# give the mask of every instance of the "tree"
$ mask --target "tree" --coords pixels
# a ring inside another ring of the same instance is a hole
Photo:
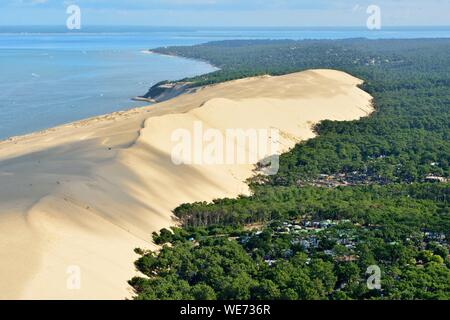
[[[267,279],[263,279],[255,286],[251,289],[251,299],[254,300],[276,300],[280,298],[281,294],[279,289],[277,285],[272,281]]]
[[[217,298],[216,294],[214,290],[214,289],[207,285],[202,283],[194,285],[191,289],[191,294],[195,300],[216,300]]]

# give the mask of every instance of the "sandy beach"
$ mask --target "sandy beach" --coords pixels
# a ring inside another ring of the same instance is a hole
[[[280,152],[287,151],[300,141],[314,137],[313,125],[325,119],[338,120],[354,120],[369,115],[373,110],[370,95],[357,87],[362,81],[343,72],[330,70],[311,70],[278,77],[260,77],[238,80],[203,88],[194,93],[179,96],[171,100],[150,106],[93,118],[0,142],[0,299],[117,299],[132,298],[132,293],[126,282],[136,274],[133,263],[137,256],[133,253],[135,248],[156,248],[151,242],[151,233],[176,224],[171,211],[181,204],[236,196],[249,193],[245,180],[254,174],[254,164],[206,165],[202,164],[176,165],[172,162],[171,151],[174,146],[171,136],[174,131],[181,128],[192,130],[194,123],[201,121],[205,128],[213,128],[224,132],[228,128],[280,129]],[[80,270],[80,288],[71,288],[70,282],[72,270]]]

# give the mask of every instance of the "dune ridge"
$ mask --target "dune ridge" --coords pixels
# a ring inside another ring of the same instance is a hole
[[[183,203],[249,194],[249,190],[244,181],[254,174],[254,164],[203,165],[197,164],[176,166],[171,160],[171,133],[180,127],[192,131],[194,123],[199,121],[207,128],[213,128],[223,132],[228,128],[276,128],[280,130],[281,151],[286,151],[300,141],[314,137],[312,126],[322,120],[354,120],[369,115],[373,110],[370,95],[358,88],[362,81],[343,72],[331,70],[311,70],[278,77],[259,77],[243,79],[206,87],[159,104],[84,120],[21,137],[15,137],[0,143],[0,299],[118,299],[129,298],[133,295],[126,282],[137,273],[132,266],[136,256],[132,250],[137,247],[155,248],[150,239],[151,232],[177,224],[170,211]],[[80,270],[80,288],[72,288],[73,270]]]

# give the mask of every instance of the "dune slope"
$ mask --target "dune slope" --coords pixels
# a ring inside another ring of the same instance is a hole
[[[133,262],[136,257],[133,251],[135,247],[154,248],[150,236],[152,232],[176,224],[170,211],[182,203],[248,194],[249,190],[244,181],[253,174],[254,164],[204,164],[174,165],[171,156],[174,145],[172,133],[181,127],[192,133],[196,123],[202,123],[204,130],[214,128],[224,132],[233,128],[280,129],[280,152],[293,147],[299,141],[313,137],[312,125],[324,119],[351,120],[366,116],[372,112],[371,96],[358,88],[360,80],[342,72],[330,70],[313,70],[284,76],[248,78],[208,87],[153,106],[93,118],[25,136],[13,138],[0,143],[0,299],[122,299],[133,295],[126,283],[135,273]]]

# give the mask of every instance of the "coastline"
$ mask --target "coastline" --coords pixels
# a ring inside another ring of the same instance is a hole
[[[185,59],[195,61],[199,61],[207,64],[217,70],[214,71],[218,71],[222,69],[220,67],[215,65],[209,61],[205,59],[185,57],[186,56],[180,56],[175,54],[171,54],[154,51],[158,48],[154,48],[156,49],[150,49],[142,51],[145,52],[149,54],[153,54],[165,56],[182,58]]]
[[[166,101],[176,97],[182,94],[188,94],[202,88],[202,86],[191,86],[192,83],[183,80],[179,80],[171,81],[166,80],[158,83],[149,88],[149,89],[145,94],[141,96],[137,96],[132,98],[133,101],[139,101],[151,103],[157,103]],[[209,73],[215,72],[221,70],[219,67],[204,59],[195,59],[187,57],[179,56],[172,54],[161,53],[150,49],[149,50],[140,51],[144,53],[165,56],[176,57],[194,61],[206,63],[214,70]],[[171,87],[162,88],[165,85],[171,85]],[[154,93],[155,90],[158,93]]]
[[[48,49],[39,51],[39,55],[33,55],[34,50],[25,51],[19,55],[31,60],[29,70],[14,57],[17,51],[8,55],[7,50],[3,52],[8,67],[5,71],[5,76],[13,75],[16,68],[18,75],[4,83],[5,95],[0,101],[3,107],[0,113],[4,116],[0,122],[0,140],[5,140],[12,137],[24,135],[92,117],[119,111],[128,110],[148,105],[147,101],[133,102],[132,97],[145,94],[153,84],[165,79],[180,79],[205,74],[215,70],[210,64],[183,58],[170,59],[161,55],[145,55],[140,53],[141,47],[131,47],[126,44],[117,44],[117,49],[97,49],[89,44],[83,47],[86,52],[68,48],[67,55],[58,55],[57,49]],[[52,70],[52,62],[62,67],[49,73],[45,70]],[[88,65],[93,67],[87,74],[83,68]],[[82,68],[71,67],[70,62],[84,67]],[[149,46],[157,46],[150,41]],[[44,59],[39,60],[40,53]],[[22,86],[23,92],[18,91]]]
[[[150,106],[99,116],[0,142],[0,169],[4,190],[0,196],[0,238],[12,246],[6,251],[0,251],[0,258],[8,263],[1,267],[0,275],[10,274],[17,266],[14,261],[30,260],[29,267],[16,273],[14,277],[1,280],[1,292],[8,292],[8,296],[0,298],[58,299],[120,299],[132,295],[126,281],[133,277],[134,247],[154,248],[150,238],[151,233],[175,224],[171,211],[180,204],[248,194],[249,190],[244,180],[253,175],[254,164],[223,166],[207,166],[197,165],[175,166],[170,160],[170,133],[177,128],[191,129],[193,122],[198,120],[223,131],[231,127],[256,128],[279,128],[282,132],[283,153],[300,141],[314,137],[312,126],[323,119],[352,120],[369,115],[373,110],[370,96],[359,88],[360,80],[342,72],[330,70],[312,70],[278,77],[257,77],[231,81],[201,88],[191,94],[182,94],[167,101]],[[66,290],[67,266],[78,265],[84,273],[82,290]],[[31,234],[30,238],[24,239],[10,230],[21,230],[20,234]],[[5,258],[13,255],[16,259]]]

